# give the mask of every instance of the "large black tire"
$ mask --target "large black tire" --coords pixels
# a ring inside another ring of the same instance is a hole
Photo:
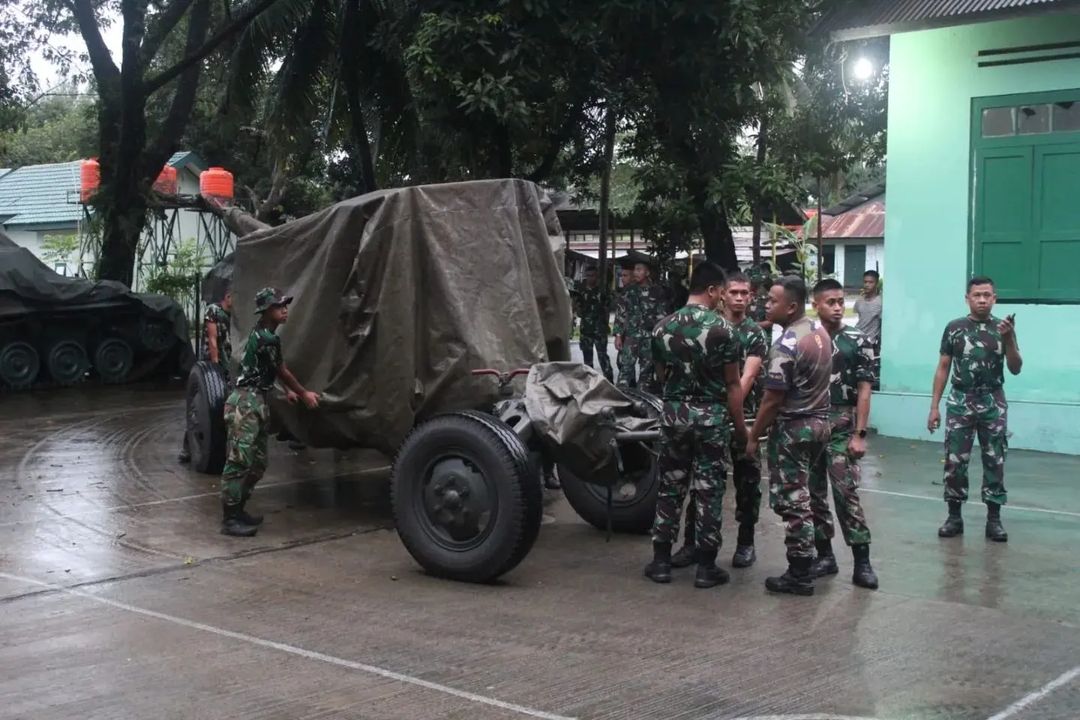
[[[659,476],[655,459],[650,455],[647,460],[642,456],[630,458],[638,468],[621,476],[612,487],[611,528],[616,533],[638,534],[648,533],[653,525],[659,484]],[[573,473],[567,466],[560,464],[558,468],[559,478],[567,501],[581,518],[598,529],[606,530],[608,526],[607,495],[608,491],[605,486],[587,482]],[[650,394],[636,390],[622,388],[623,393],[642,403],[659,417],[662,407],[661,401]],[[643,449],[639,446],[635,448],[624,448],[624,454],[641,453]]]
[[[225,464],[227,445],[227,436],[224,415],[224,406],[228,390],[226,375],[220,367],[207,361],[199,361],[193,367],[189,375],[186,388],[186,426],[192,466],[200,472],[219,476]]]
[[[31,345],[25,342],[17,341],[6,344],[0,351],[0,384],[14,390],[26,389],[32,386],[40,370],[40,360],[37,352]]]
[[[53,382],[61,386],[69,386],[79,383],[84,379],[89,366],[86,350],[82,343],[73,339],[63,339],[53,344],[47,353],[46,360],[50,376]]]
[[[107,338],[98,344],[94,354],[94,368],[102,382],[106,384],[119,384],[126,381],[131,371],[134,363],[134,353],[130,345],[124,340],[117,338]]]
[[[514,568],[527,555],[538,536],[542,518],[542,489],[539,477],[531,467],[525,447],[511,429],[496,418],[479,413],[465,412],[439,416],[418,426],[404,442],[395,460],[391,480],[392,506],[398,533],[409,554],[430,574],[464,582],[490,582]]]

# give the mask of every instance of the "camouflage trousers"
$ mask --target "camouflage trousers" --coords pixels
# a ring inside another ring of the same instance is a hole
[[[768,445],[768,455],[770,478],[770,506],[785,522],[785,542],[788,560],[814,557],[814,523],[809,486],[810,471],[826,452],[830,434],[829,420],[822,418],[799,418],[779,421],[770,434]]]
[[[945,437],[944,497],[946,501],[968,501],[968,468],[976,434],[978,437],[982,456],[983,478],[981,496],[983,503],[1006,504],[1007,496],[1004,481],[1004,468],[1007,452],[1007,402],[1002,388],[992,392],[970,393],[952,389],[946,401]]]
[[[655,369],[651,346],[651,337],[647,335],[642,337],[625,336],[623,346],[619,353],[617,361],[619,372],[618,386],[623,387],[638,388],[655,394],[659,393],[655,380]]]
[[[838,523],[847,545],[868,544],[872,540],[858,493],[861,478],[859,460],[851,456],[848,449],[855,426],[855,407],[834,406],[830,416],[831,435],[825,452],[812,467],[809,484],[815,532],[815,538],[819,540],[832,539],[835,533],[833,520],[829,505],[828,492],[831,485]]]
[[[654,542],[673,544],[678,535],[682,505],[689,491],[694,511],[696,549],[706,551],[716,551],[721,545],[721,521],[723,500],[729,455],[730,429],[726,424],[719,426],[685,425],[663,425],[659,463],[660,480],[652,536]]]
[[[732,481],[735,491],[735,519],[738,524],[756,525],[759,518],[762,494],[761,483],[761,458],[748,456],[745,451],[745,443],[740,443],[732,438],[729,447],[732,475]],[[684,523],[684,545],[689,546],[695,545],[696,531],[696,512],[695,505],[692,501],[687,505]]]
[[[582,353],[584,364],[593,367],[594,350],[603,374],[610,382],[615,381],[608,353],[608,335],[587,335],[583,333],[580,337],[579,345]]]
[[[231,506],[241,505],[247,501],[256,483],[261,479],[267,464],[267,426],[269,418],[269,407],[263,392],[250,388],[238,388],[230,394],[225,406],[225,416],[228,432],[227,456],[222,478],[222,496],[224,504]]]

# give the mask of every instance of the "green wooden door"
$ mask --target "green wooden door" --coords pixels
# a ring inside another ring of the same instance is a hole
[[[1080,178],[1080,142],[1039,147],[1034,148],[1034,177],[1032,237],[1036,253],[1031,264],[1039,294],[1043,298],[1061,300],[1072,298],[1076,293],[1076,275],[1080,266],[1080,195],[1077,191]]]
[[[996,281],[998,294],[1004,298],[1023,297],[1033,282],[1033,269],[1029,257],[1033,245],[1031,232],[1032,214],[1032,147],[981,149],[976,156],[976,201],[974,231],[974,267],[977,274],[988,275]]]
[[[846,245],[844,251],[844,278],[843,283],[846,288],[858,288],[862,286],[863,276],[866,270],[866,245]]]

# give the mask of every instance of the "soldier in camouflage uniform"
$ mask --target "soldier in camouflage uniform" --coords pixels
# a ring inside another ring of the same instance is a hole
[[[753,456],[758,450],[758,440],[778,418],[777,426],[769,436],[770,501],[774,510],[785,522],[788,569],[782,576],[767,578],[765,585],[769,591],[802,595],[813,595],[814,526],[809,487],[810,470],[825,452],[829,439],[830,382],[832,362],[832,340],[824,329],[816,328],[805,315],[806,285],[799,277],[783,277],[770,288],[769,318],[785,330],[772,347],[768,359],[764,398],[750,434],[747,453]]]
[[[291,402],[301,399],[306,406],[313,409],[319,405],[319,395],[304,388],[284,364],[280,339],[275,333],[277,327],[287,321],[289,304],[293,298],[282,294],[278,289],[268,287],[259,291],[255,297],[256,311],[260,318],[244,345],[235,389],[225,402],[225,418],[228,428],[228,449],[222,479],[223,521],[221,532],[228,535],[249,537],[255,535],[263,517],[246,513],[244,508],[256,483],[261,479],[267,464],[267,425],[269,418],[269,407],[266,395],[278,379],[288,388],[287,399]]]
[[[592,367],[594,350],[597,356],[600,367],[604,375],[610,382],[614,381],[608,350],[609,322],[609,298],[605,287],[598,282],[597,268],[590,266],[585,269],[584,282],[579,288],[577,294],[577,313],[581,320],[580,347],[585,365]]]
[[[934,378],[932,403],[927,425],[932,434],[941,423],[939,405],[951,367],[952,385],[946,404],[944,492],[949,509],[948,518],[939,530],[939,537],[953,537],[963,533],[962,504],[968,499],[968,467],[976,433],[982,453],[983,479],[981,498],[989,510],[985,533],[987,539],[1005,543],[1008,537],[1000,518],[1000,511],[1007,499],[1004,481],[1004,467],[1007,449],[1007,403],[1004,391],[1004,366],[1015,376],[1021,372],[1022,362],[1015,331],[1015,318],[1011,315],[1003,320],[990,314],[997,299],[993,281],[985,276],[969,279],[966,297],[971,314],[948,323],[943,334],[938,367]]]
[[[744,415],[749,423],[755,417],[764,389],[764,361],[768,353],[768,347],[763,332],[757,324],[745,314],[751,295],[748,277],[739,272],[727,275],[723,293],[723,315],[732,327],[732,333],[737,345],[741,388],[744,398]],[[733,438],[730,447],[733,479],[736,495],[736,521],[739,525],[737,545],[732,561],[733,568],[745,568],[753,564],[756,558],[754,543],[755,526],[759,518],[761,495],[761,465],[759,455],[747,455],[745,443]],[[695,513],[694,504],[689,503],[686,512],[683,548],[671,558],[673,567],[686,567],[694,562]]]
[[[772,284],[769,269],[765,264],[759,264],[750,268],[748,273],[751,283],[751,298],[746,313],[749,318],[758,324],[763,331],[767,344],[771,345],[773,323],[769,320],[766,308],[769,290]]]
[[[210,362],[219,366],[227,379],[229,375],[229,361],[231,357],[230,327],[231,323],[232,294],[227,288],[220,303],[212,303],[207,306],[204,317],[199,359]],[[189,463],[191,459],[187,423],[185,423],[185,430],[178,459],[179,463]]]
[[[645,262],[638,261],[634,266],[634,285],[620,297],[616,312],[616,347],[619,351],[620,385],[640,388],[648,392],[657,393],[652,355],[652,333],[658,321],[665,316],[667,294],[663,288],[651,282],[651,267]],[[637,372],[636,383],[634,376],[635,368]],[[627,371],[624,381],[624,367]],[[622,356],[625,348],[626,356]]]
[[[692,490],[692,501],[696,509],[696,587],[706,588],[727,582],[728,574],[715,565],[721,541],[720,533],[722,504],[733,425],[735,437],[746,439],[738,365],[738,350],[730,326],[716,310],[722,292],[724,276],[721,268],[706,262],[694,269],[687,306],[657,323],[653,336],[653,353],[663,384],[662,437],[659,464],[660,480],[653,531],[653,561],[645,568],[645,575],[659,584],[671,581],[671,548],[678,534],[680,511],[688,490]]]
[[[854,560],[853,583],[873,590],[878,587],[878,580],[869,560],[870,533],[858,493],[860,478],[859,459],[865,455],[872,386],[876,380],[876,354],[874,342],[859,330],[844,324],[845,299],[843,287],[837,280],[825,279],[815,286],[813,303],[821,324],[832,338],[832,357],[830,429],[831,435],[827,451],[812,468],[809,483],[814,521],[817,558],[813,567],[814,577],[821,577],[838,573],[838,565],[831,545],[834,529],[827,492],[831,484],[839,524],[845,541],[852,549]]]
[[[628,344],[624,344],[623,339],[628,330],[628,313],[629,302],[627,298],[628,294],[636,293],[637,286],[633,279],[633,268],[624,265],[620,270],[620,285],[616,293],[615,304],[614,323],[612,329],[617,353],[618,387],[637,387],[636,361],[632,355]]]

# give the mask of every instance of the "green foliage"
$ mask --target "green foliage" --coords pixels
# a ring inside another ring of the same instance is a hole
[[[144,285],[146,292],[169,296],[183,307],[188,306],[194,297],[207,260],[201,255],[194,240],[190,239],[180,244],[167,264],[151,266],[148,271]]]
[[[54,265],[60,263],[71,265],[74,261],[80,246],[79,236],[72,234],[64,235],[45,235],[42,244],[44,258],[50,264]]]
[[[26,165],[67,162],[97,155],[96,105],[90,97],[77,95],[77,86],[67,84],[56,91],[63,94],[45,97],[21,112],[19,121],[14,128],[0,133],[0,167],[18,167]]]

